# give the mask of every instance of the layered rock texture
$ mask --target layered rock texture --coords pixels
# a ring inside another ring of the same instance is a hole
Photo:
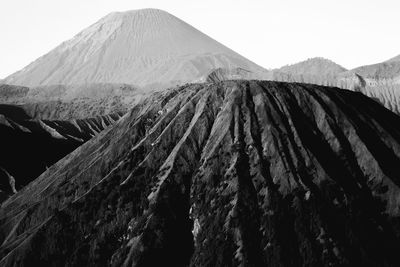
[[[170,85],[180,84],[197,80],[216,68],[243,68],[248,71],[261,74],[265,72],[263,68],[250,61],[167,12],[155,9],[144,9],[125,12],[115,12],[108,15],[84,30],[71,39],[61,44],[53,50],[19,71],[6,78],[3,82],[9,84],[26,86],[30,87],[61,84],[66,85],[76,85],[98,83],[123,83],[132,84],[148,90],[163,88]]]
[[[400,266],[399,190],[400,142],[399,117],[360,93],[313,85],[249,81],[227,81],[210,84],[194,84],[154,94],[144,99],[111,128],[101,133],[55,164],[38,178],[2,204],[0,211],[0,265],[83,266],[91,265],[102,266],[311,266]]]

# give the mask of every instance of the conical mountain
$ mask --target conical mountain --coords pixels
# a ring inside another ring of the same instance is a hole
[[[94,138],[54,165],[37,179],[2,204],[0,211],[0,266],[400,266],[399,180],[400,150],[400,118],[369,98],[359,93],[312,85],[259,81],[226,81],[213,84],[193,84],[155,93],[137,105],[113,127]]]
[[[155,9],[143,9],[131,11],[111,13],[43,56],[38,59],[23,69],[6,78],[4,82],[9,84],[31,86],[65,84],[114,83],[124,83],[145,86],[161,84],[165,85],[192,82],[204,76],[214,69],[219,68],[229,69],[234,68],[242,68],[252,72],[265,72],[263,68],[250,61],[174,16],[164,11]]]

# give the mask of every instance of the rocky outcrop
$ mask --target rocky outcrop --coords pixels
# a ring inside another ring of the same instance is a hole
[[[248,81],[231,81],[207,85],[195,84],[155,94],[143,100],[115,125],[91,140],[54,165],[33,182],[2,204],[0,211],[0,254],[2,266],[27,265],[72,266],[103,265],[122,266],[264,266],[398,266],[400,262],[398,253],[400,228],[399,223],[399,172],[396,168],[400,163],[400,118],[369,98],[359,93],[312,85]]]

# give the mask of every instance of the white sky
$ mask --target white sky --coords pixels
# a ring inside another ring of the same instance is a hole
[[[318,56],[328,58],[348,68],[380,62],[400,54],[400,0],[394,0],[269,0],[171,0],[147,0],[143,1],[127,0],[0,0],[0,78],[3,78],[20,69],[39,57],[112,11],[121,11],[151,7],[166,10],[251,60],[266,68],[273,68]]]

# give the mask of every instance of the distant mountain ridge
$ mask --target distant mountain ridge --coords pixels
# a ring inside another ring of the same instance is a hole
[[[313,75],[329,75],[333,76],[348,70],[333,61],[320,57],[314,57],[316,58],[311,58],[301,62],[295,64],[289,65],[284,66],[278,69],[280,71],[298,75],[302,74]]]
[[[278,81],[297,82],[314,84],[328,86],[333,86],[360,92],[377,100],[390,110],[400,114],[400,60],[400,55],[382,63],[363,66],[348,70],[330,60],[322,58],[312,58],[298,63],[273,70],[272,79]]]

